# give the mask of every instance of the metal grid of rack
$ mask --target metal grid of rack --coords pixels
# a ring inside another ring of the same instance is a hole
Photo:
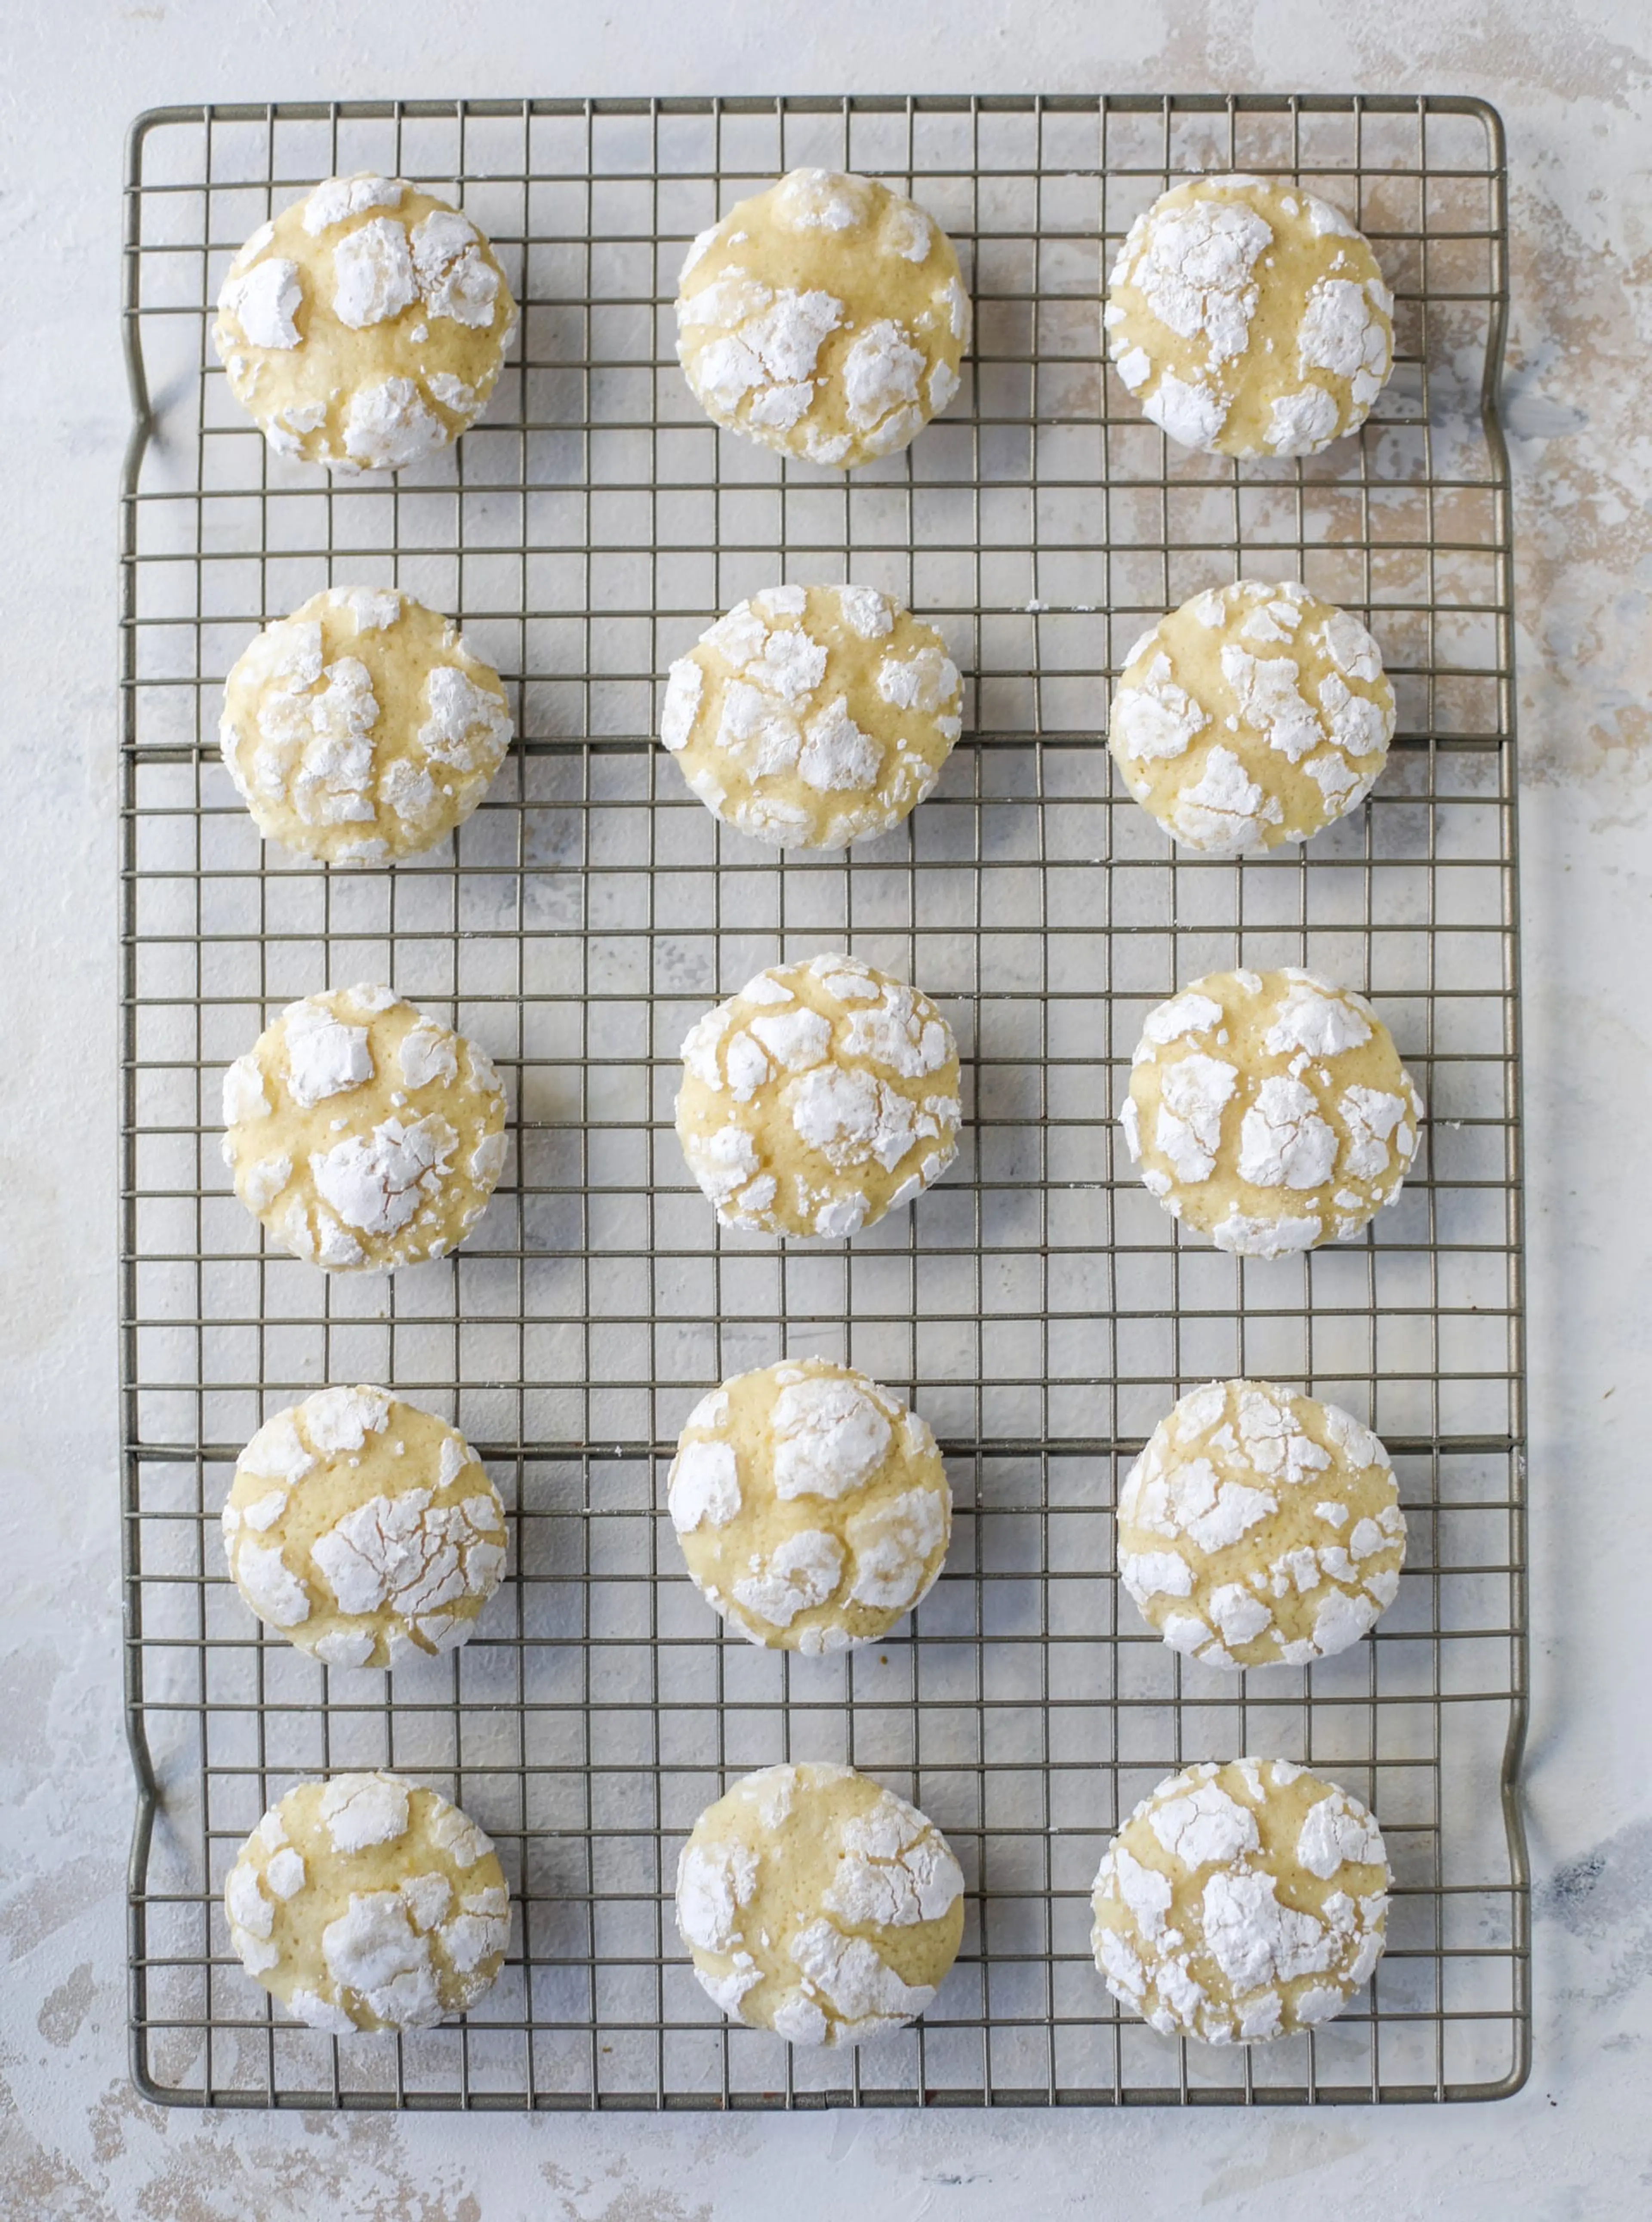
[[[1507,299],[1505,189],[1497,116],[1462,99],[1089,97],[305,104],[161,110],[135,127],[126,197],[125,325],[136,414],[122,501],[122,1365],[128,1713],[141,1790],[130,1904],[134,2074],[152,2099],[210,2106],[725,2107],[1027,2103],[1287,2103],[1486,2097],[1517,2088],[1530,2058],[1526,1874],[1515,1779],[1526,1687],[1510,491],[1494,403]],[[210,348],[210,303],[241,239],[319,176],[361,166],[454,185],[502,253],[524,307],[522,342],[484,421],[428,469],[346,486],[273,457],[229,397]],[[1368,1996],[1313,2035],[1230,2054],[1174,2043],[1118,2014],[1089,1961],[1087,1888],[1115,1821],[1170,1768],[1244,1751],[1307,1760],[1375,1805],[1398,1873],[1388,1952]],[[705,422],[674,364],[670,303],[685,242],[742,193],[800,162],[868,170],[914,192],[958,241],[977,312],[964,392],[906,454],[849,480],[775,459]],[[1266,1265],[1185,1243],[1129,1174],[1109,1117],[1145,1007],[1200,971],[1305,961],[1376,997],[1430,1104],[1422,1156],[1398,1206],[1358,1244]],[[1399,1599],[1367,1643],[1313,1668],[1227,1677],[1170,1653],[1116,1596],[1110,1510],[1127,1462],[1174,1397],[1199,1378],[1244,1371],[1299,1383],[1367,1416],[1395,1453],[1412,1541]],[[1310,461],[1247,467],[1169,449],[1100,361],[1097,291],[1128,221],[1178,174],[1232,167],[1298,178],[1356,216],[1396,289],[1398,371],[1364,434]],[[675,1431],[707,1384],[789,1352],[850,1358],[908,1396],[941,1435],[958,1508],[948,1567],[909,1624],[864,1652],[809,1660],[727,1642],[681,1571],[663,1497]],[[677,1044],[694,1015],[764,963],[846,945],[939,997],[964,1047],[967,1145],[946,1183],[851,1246],[788,1246],[717,1232],[669,1131]],[[857,2055],[815,2058],[724,2022],[694,1983],[669,1911],[676,1849],[698,1810],[740,1772],[782,1756],[848,1758],[916,1799],[946,1830],[970,1886],[963,1953],[924,2024]],[[393,1276],[336,1279],[262,1249],[217,1160],[217,1077],[285,1001],[322,984],[380,977],[485,1043],[510,1086],[512,1155],[494,1206],[458,1257]],[[520,741],[455,847],[400,869],[335,875],[262,847],[215,756],[218,687],[250,631],[327,582],[393,581],[449,612],[508,678]],[[841,857],[786,861],[718,828],[651,739],[660,674],[719,609],[768,582],[851,575],[892,588],[944,628],[970,684],[964,742],[908,825]],[[330,1379],[382,1379],[456,1419],[486,1457],[512,1508],[512,1571],[467,1648],[387,1675],[329,1672],[259,1630],[224,1577],[215,1528],[236,1452],[263,1415]],[[1370,804],[1302,852],[1238,863],[1179,856],[1110,779],[1101,733],[1109,675],[1160,611],[1242,568],[1296,576],[1370,620],[1396,681],[1401,733]],[[499,1842],[517,1903],[506,1974],[464,2025],[341,2043],[275,2019],[231,1954],[217,1894],[242,1835],[295,1776],[383,1762],[455,1793]]]

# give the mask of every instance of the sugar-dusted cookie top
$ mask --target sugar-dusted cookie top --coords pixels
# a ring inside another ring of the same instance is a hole
[[[1103,318],[1109,353],[1124,383],[1150,418],[1179,444],[1238,457],[1311,455],[1362,424],[1392,367],[1392,298],[1368,242],[1336,208],[1297,186],[1234,174],[1194,179],[1168,191],[1132,224],[1111,273]]]
[[[435,195],[404,179],[365,174],[326,179],[258,229],[235,256],[221,289],[212,338],[233,392],[280,455],[323,463],[339,474],[402,468],[449,444],[474,421],[491,394],[517,325],[516,308],[504,272],[487,240],[468,218]]]
[[[956,393],[971,315],[952,242],[924,210],[874,179],[821,169],[799,169],[738,204],[693,242],[681,273],[676,308],[679,357],[692,391],[713,419],[784,454],[844,469],[901,449]]]
[[[382,1269],[440,1257],[460,1243],[480,1219],[500,1174],[506,1151],[504,1091],[492,1059],[477,1045],[425,1016],[382,985],[320,992],[293,1003],[224,1074],[223,1153],[242,1201],[283,1248],[331,1271]]]

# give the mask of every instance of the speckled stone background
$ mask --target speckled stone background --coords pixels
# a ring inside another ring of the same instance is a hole
[[[11,0],[0,42],[0,392],[6,432],[4,935],[0,1135],[6,1610],[0,1641],[0,2208],[5,2222],[311,2222],[326,2214],[389,2222],[647,2222],[1096,2216],[1567,2218],[1652,2214],[1652,1742],[1648,1728],[1652,1208],[1641,1169],[1652,1089],[1652,10],[1644,0]],[[115,1367],[114,551],[116,474],[127,420],[116,329],[121,135],[135,110],[166,100],[313,96],[1057,88],[1465,90],[1494,100],[1510,128],[1516,298],[1507,399],[1517,479],[1529,1111],[1535,1717],[1528,1774],[1536,1895],[1536,2070],[1525,2093],[1498,2108],[1272,2114],[349,2120],[160,2112],[137,2100],[124,2077],[122,1882],[132,1798],[119,1723]]]

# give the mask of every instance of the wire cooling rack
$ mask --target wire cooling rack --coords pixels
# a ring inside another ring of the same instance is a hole
[[[1514,763],[1508,476],[1495,409],[1508,273],[1499,122],[1467,100],[1070,97],[390,104],[163,110],[135,127],[126,197],[125,328],[136,411],[122,503],[124,1525],[129,1727],[141,1791],[131,1874],[133,2072],[151,2099],[216,2106],[644,2107],[1448,2100],[1511,2092],[1529,2064],[1527,1875],[1515,1785],[1525,1696]],[[455,186],[499,248],[524,308],[522,343],[482,424],[429,468],[349,487],[273,457],[229,399],[209,346],[210,304],[238,242],[319,176],[362,166]],[[1247,1752],[1310,1761],[1374,1805],[1398,1874],[1388,1951],[1369,1993],[1319,2031],[1249,2052],[1176,2044],[1116,2012],[1089,1959],[1087,1889],[1115,1823],[1168,1769]],[[1309,963],[1378,998],[1432,1112],[1404,1200],[1359,1244],[1265,1264],[1186,1244],[1130,1174],[1110,1121],[1144,1009],[1182,981],[1238,963]],[[761,181],[805,162],[859,168],[913,190],[958,242],[978,318],[963,393],[906,455],[843,480],[717,433],[675,367],[670,304],[685,242]],[[1396,1455],[1412,1540],[1398,1601],[1369,1642],[1311,1669],[1224,1676],[1168,1651],[1116,1595],[1111,1510],[1125,1465],[1176,1395],[1204,1377],[1246,1371],[1302,1383],[1371,1420]],[[1364,434],[1311,461],[1247,466],[1167,448],[1099,360],[1097,292],[1123,229],[1175,176],[1235,167],[1300,179],[1357,217],[1397,291],[1398,371]],[[876,1648],[816,1660],[727,1643],[682,1572],[663,1486],[677,1428],[706,1385],[746,1367],[807,1352],[852,1360],[908,1395],[943,1438],[958,1512],[947,1571],[912,1620]],[[792,1246],[717,1231],[669,1131],[678,1043],[694,1015],[765,963],[846,945],[939,997],[964,1047],[967,1143],[945,1184],[850,1246]],[[922,2026],[850,2056],[812,2056],[724,2023],[691,1978],[669,1911],[678,1844],[734,1774],[782,1756],[847,1758],[911,1796],[945,1829],[970,1882],[963,1953]],[[380,976],[482,1041],[508,1078],[512,1155],[487,1219],[458,1257],[386,1277],[337,1278],[264,1251],[217,1158],[219,1073],[289,997]],[[455,848],[397,869],[330,874],[261,844],[215,754],[220,682],[253,629],[330,581],[396,581],[448,612],[508,677],[521,742]],[[909,825],[840,857],[776,857],[716,825],[652,740],[660,674],[715,613],[765,583],[850,575],[893,589],[942,626],[972,684],[964,742]],[[328,1380],[384,1380],[460,1422],[512,1508],[512,1572],[466,1649],[386,1675],[330,1672],[261,1632],[225,1579],[215,1528],[236,1453],[264,1415]],[[1103,696],[1129,643],[1164,608],[1241,571],[1291,576],[1369,617],[1396,681],[1401,737],[1369,807],[1302,851],[1234,863],[1177,854],[1108,775]],[[505,1976],[464,2025],[341,2043],[275,2020],[230,1952],[217,1894],[241,1836],[296,1776],[387,1762],[452,1792],[499,1842],[518,1907]]]

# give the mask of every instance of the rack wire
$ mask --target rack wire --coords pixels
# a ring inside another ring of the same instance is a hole
[[[135,411],[121,505],[123,1516],[128,1722],[140,1791],[130,1892],[132,2072],[150,2099],[215,2106],[677,2107],[1443,2100],[1511,2093],[1530,2064],[1528,1880],[1516,1784],[1526,1690],[1515,798],[1509,480],[1495,403],[1507,303],[1506,181],[1496,113],[1464,99],[1067,97],[297,104],[160,110],[134,126],[126,193],[124,325]],[[212,301],[239,242],[319,176],[362,166],[455,186],[501,253],[524,309],[520,347],[483,422],[429,468],[348,486],[273,457],[229,399],[208,340]],[[1115,2008],[1089,1959],[1087,1889],[1115,1822],[1167,1770],[1247,1751],[1310,1761],[1375,1805],[1399,1877],[1386,1959],[1352,2011],[1309,2036],[1227,2054],[1162,2039]],[[1308,962],[1377,998],[1430,1104],[1422,1155],[1398,1207],[1356,1245],[1266,1264],[1186,1243],[1131,1176],[1110,1120],[1144,1008],[1203,970]],[[745,191],[801,162],[867,170],[915,193],[958,241],[977,312],[964,392],[904,455],[842,480],[717,432],[675,369],[669,307],[686,241]],[[1169,1652],[1117,1597],[1111,1509],[1127,1462],[1178,1392],[1215,1373],[1298,1382],[1370,1419],[1397,1458],[1412,1543],[1398,1601],[1367,1643],[1312,1668],[1226,1676]],[[1397,292],[1397,373],[1364,433],[1310,461],[1247,466],[1169,449],[1100,361],[1097,292],[1128,221],[1178,175],[1234,167],[1298,179],[1350,210]],[[706,1386],[748,1366],[812,1351],[855,1361],[907,1394],[943,1438],[958,1514],[943,1579],[890,1640],[824,1660],[729,1644],[682,1573],[663,1498],[676,1429]],[[946,1183],[851,1246],[784,1246],[717,1230],[669,1132],[678,1043],[694,1015],[763,964],[842,945],[919,982],[945,1006],[964,1047],[967,1144]],[[782,1756],[846,1758],[911,1796],[945,1829],[970,1882],[963,1953],[922,2025],[859,2053],[817,2058],[723,2022],[692,1979],[669,1911],[676,1850],[698,1811],[738,1773]],[[336,1278],[263,1250],[217,1159],[218,1074],[289,997],[378,976],[483,1041],[508,1079],[512,1152],[494,1206],[458,1257],[386,1277]],[[851,575],[895,590],[943,627],[970,683],[964,740],[908,825],[840,857],[786,860],[718,827],[651,739],[660,674],[715,613],[765,583]],[[520,741],[452,849],[395,869],[333,874],[261,846],[215,754],[220,682],[251,631],[329,581],[396,582],[451,612],[508,678]],[[512,1508],[512,1571],[463,1651],[384,1674],[331,1673],[259,1630],[226,1579],[214,1529],[236,1451],[264,1415],[328,1380],[380,1379],[455,1419],[486,1457]],[[1400,738],[1370,804],[1303,851],[1235,863],[1178,854],[1108,776],[1103,697],[1132,638],[1165,607],[1244,570],[1292,575],[1369,618],[1396,681]],[[217,1894],[242,1834],[298,1775],[387,1762],[454,1793],[499,1842],[517,1905],[507,1971],[464,2024],[342,2043],[276,2020],[230,1952]]]

